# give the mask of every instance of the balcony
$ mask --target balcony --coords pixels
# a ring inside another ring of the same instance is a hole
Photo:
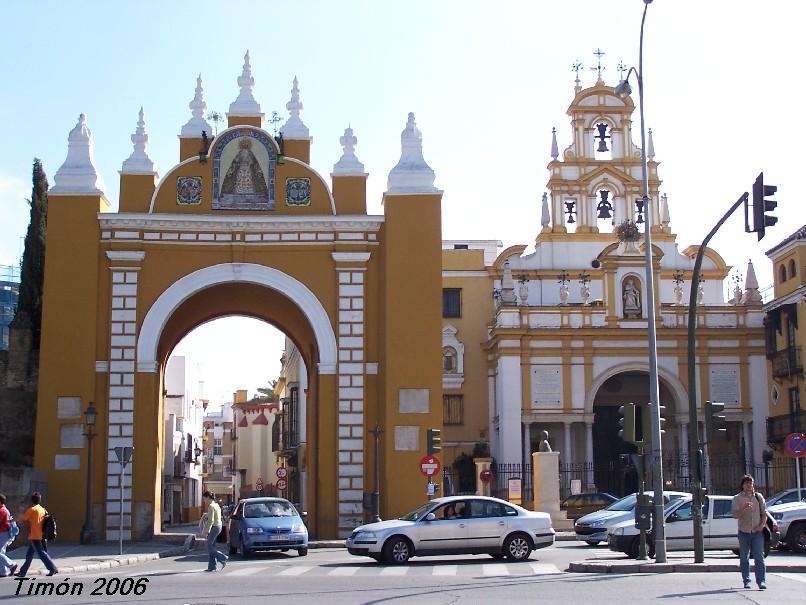
[[[785,378],[797,375],[803,375],[803,368],[801,354],[801,347],[787,347],[789,348],[777,351],[770,356],[770,360],[772,364],[772,376],[775,378]]]
[[[767,442],[770,444],[781,444],[790,433],[806,431],[806,411],[801,411],[794,414],[787,414],[779,416],[771,417],[767,419]]]

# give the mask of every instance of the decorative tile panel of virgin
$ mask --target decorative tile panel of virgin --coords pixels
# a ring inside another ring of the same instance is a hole
[[[275,181],[276,151],[274,143],[262,131],[249,129],[226,132],[217,143],[214,155],[213,178],[213,209],[224,210],[248,210],[262,211],[275,209]]]

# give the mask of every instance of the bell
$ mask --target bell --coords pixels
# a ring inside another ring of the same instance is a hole
[[[597,152],[605,152],[609,151],[609,148],[608,148],[605,140],[600,138],[599,143],[597,148]]]
[[[595,124],[599,134],[595,137],[599,139],[599,142],[597,152],[605,152],[609,151],[606,143],[606,139],[611,137],[607,136],[607,125],[603,123]]]
[[[575,223],[574,217],[575,211],[575,203],[576,202],[572,201],[565,202],[566,210],[567,215],[568,213],[567,223],[572,224],[570,223]]]
[[[644,203],[642,199],[636,199],[635,202],[637,211],[637,215],[636,224],[642,224],[645,222],[643,216],[644,207]]]
[[[611,213],[613,209],[612,204],[608,201],[609,191],[605,190],[601,190],[599,191],[601,199],[597,206],[598,213],[597,217],[606,219],[609,218],[613,218]],[[600,151],[602,150],[600,145]]]

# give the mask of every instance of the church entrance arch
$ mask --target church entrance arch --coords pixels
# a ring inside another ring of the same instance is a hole
[[[639,409],[636,420],[638,438],[642,438],[642,414],[645,403],[649,401],[649,373],[641,370],[628,370],[610,376],[598,387],[593,400],[593,479],[598,490],[622,495],[636,491],[638,486],[638,477],[636,469],[635,446],[622,440],[618,435],[619,429],[619,407],[627,403],[635,403]],[[662,377],[659,384],[661,405],[665,406],[664,416],[668,419],[662,441],[665,455],[677,449],[677,430],[672,426],[677,404],[673,391]]]

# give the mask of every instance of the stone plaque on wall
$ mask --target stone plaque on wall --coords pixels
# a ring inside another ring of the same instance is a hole
[[[80,456],[71,454],[67,455],[63,454],[56,454],[54,462],[54,466],[56,470],[76,470],[80,469]]]
[[[563,396],[563,383],[562,366],[556,365],[541,365],[539,366],[533,366],[531,372],[531,396],[532,408],[557,407],[561,407]]]
[[[60,448],[65,449],[82,448],[84,445],[83,426],[80,424],[65,424],[60,427]]]
[[[419,438],[420,426],[395,426],[395,451],[417,451],[420,449],[419,444]]]
[[[430,409],[429,400],[429,389],[399,389],[399,413],[429,413]]]
[[[709,375],[710,395],[710,401],[725,403],[726,407],[738,407],[740,398],[739,395],[739,376],[738,367],[723,365],[721,366],[711,366]]]
[[[57,418],[64,419],[81,418],[81,401],[80,397],[57,397]]]

